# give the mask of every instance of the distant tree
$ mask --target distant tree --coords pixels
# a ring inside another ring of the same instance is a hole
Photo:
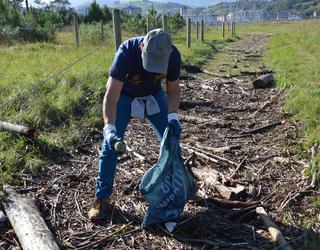
[[[98,21],[103,20],[104,14],[98,3],[94,0],[94,2],[90,5],[87,16],[84,19],[85,22],[87,23],[96,22],[100,22]]]
[[[111,21],[112,19],[112,15],[110,9],[105,5],[104,7],[103,5],[102,12],[103,14],[102,21],[107,22]]]
[[[0,24],[3,25],[7,25],[13,27],[19,27],[17,26],[21,25],[22,19],[21,12],[19,6],[20,6],[20,2],[16,1],[17,2],[11,2],[8,0],[0,0]]]
[[[50,4],[51,8],[59,12],[66,12],[71,9],[71,5],[69,1],[67,0],[54,0],[50,2]]]
[[[174,14],[176,15],[170,16],[169,15],[168,22],[169,30],[172,32],[176,32],[181,29],[181,28],[185,26],[185,21],[182,16],[178,13]]]
[[[152,4],[151,8],[148,9],[148,13],[147,16],[149,19],[151,23],[148,25],[151,25],[151,29],[158,28],[162,27],[161,15],[158,15],[156,10]]]
[[[145,34],[146,26],[146,21],[140,14],[136,15],[132,15],[125,11],[123,12],[121,12],[121,22],[124,29],[128,31],[133,33],[133,35],[141,35]]]

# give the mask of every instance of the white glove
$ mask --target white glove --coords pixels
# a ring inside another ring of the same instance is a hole
[[[173,113],[169,113],[168,116],[168,121],[170,124],[170,121],[175,120],[177,120],[180,124],[178,114],[175,112],[171,112]]]

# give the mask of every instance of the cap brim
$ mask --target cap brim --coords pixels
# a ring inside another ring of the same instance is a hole
[[[163,73],[167,72],[170,54],[166,57],[162,58],[161,59],[157,58],[156,59],[148,55],[144,52],[142,52],[142,59],[143,67],[146,71],[156,73]]]

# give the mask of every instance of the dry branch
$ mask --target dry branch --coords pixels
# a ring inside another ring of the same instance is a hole
[[[126,146],[128,151],[131,152],[133,152],[131,153],[139,159],[139,160],[144,161],[145,161],[145,157],[134,151],[131,147],[127,145],[128,146]]]
[[[244,158],[239,164],[235,170],[231,175],[230,178],[234,178],[237,173],[237,172],[243,165],[247,158],[247,156],[244,157]]]
[[[266,101],[261,107],[252,114],[252,117],[255,117],[258,113],[264,109],[269,105],[277,98],[279,97],[282,92],[283,92],[285,88],[282,88],[277,94],[272,96],[270,99],[271,100]]]
[[[198,143],[196,143],[196,145],[199,149],[208,150],[214,153],[222,153],[237,149],[240,149],[241,147],[241,145],[235,145],[220,147],[215,148],[213,147],[202,145]]]
[[[315,161],[317,144],[316,144],[311,148],[313,164],[312,169],[312,174],[311,183],[306,187],[304,189],[297,192],[287,200],[282,203],[281,208],[282,209],[283,209],[289,205],[290,205],[295,201],[299,200],[300,199],[307,193],[312,190],[314,190],[317,185],[318,181],[318,173],[315,165]]]
[[[254,206],[260,204],[260,202],[258,201],[249,201],[245,202],[241,201],[233,201],[227,200],[216,198],[209,198],[208,201],[210,201],[218,205],[231,208],[236,208],[247,207]]]
[[[241,135],[253,134],[260,133],[275,127],[282,124],[282,123],[283,122],[279,121],[277,122],[276,122],[260,127],[252,130],[246,131],[241,132]]]
[[[218,119],[207,119],[193,116],[180,114],[180,116],[179,114],[181,120],[194,123],[198,124],[211,122],[214,121],[218,121]]]
[[[189,145],[183,144],[181,144],[181,147],[191,151],[193,151],[198,155],[208,159],[213,162],[218,163],[220,161],[225,162],[237,167],[238,165],[239,164],[235,162],[225,158],[215,155],[212,154],[207,152],[208,151],[202,150],[200,149]]]
[[[18,238],[23,249],[27,250],[28,249],[33,250],[37,249],[42,250],[49,250],[59,249],[59,248],[52,234],[48,228],[37,207],[35,203],[31,198],[24,196],[18,194],[9,189],[6,190],[8,196],[3,203],[6,214]]]
[[[20,134],[25,136],[29,138],[33,138],[36,137],[37,134],[34,129],[29,128],[24,126],[13,124],[6,122],[0,121],[0,131],[8,131]]]
[[[277,226],[268,215],[264,209],[263,207],[257,207],[256,210],[257,213],[260,217],[264,223],[268,230],[273,240],[277,242],[282,249],[288,250],[292,250],[292,249],[288,244],[284,237],[280,231]]]

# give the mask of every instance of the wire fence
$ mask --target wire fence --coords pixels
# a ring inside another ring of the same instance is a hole
[[[26,96],[31,92],[35,90],[49,81],[57,77],[78,63],[82,61],[90,56],[96,52],[104,46],[102,43],[101,45],[95,48],[83,56],[79,58],[73,62],[61,69],[52,75],[51,75],[45,79],[34,82],[27,90],[22,93],[20,93],[9,99],[0,105],[3,107],[2,110],[6,110],[4,109],[9,106],[19,98],[22,98]]]

